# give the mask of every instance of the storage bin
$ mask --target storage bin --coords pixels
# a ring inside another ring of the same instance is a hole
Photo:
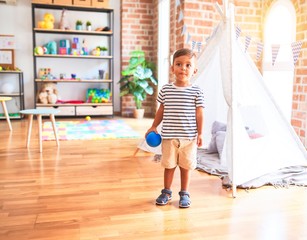
[[[81,116],[92,115],[90,116],[99,115],[113,115],[113,108],[110,104],[110,106],[76,106],[76,114],[77,116]]]
[[[92,5],[93,7],[102,8],[109,8],[109,0],[92,0]]]
[[[91,0],[73,0],[73,5],[78,6],[83,6],[88,7],[86,6],[91,6]]]
[[[53,0],[32,0],[32,3],[37,3],[48,4],[52,4],[53,2]]]
[[[54,106],[46,107],[44,104],[44,107],[37,107],[37,109],[43,108],[44,109],[55,109],[59,110],[59,113],[55,114],[57,116],[75,116],[75,107],[73,106],[62,106],[52,107]]]
[[[71,6],[72,4],[72,0],[53,0],[53,3],[56,4],[63,5],[67,5]]]

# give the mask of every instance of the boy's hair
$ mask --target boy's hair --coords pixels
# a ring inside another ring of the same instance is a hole
[[[176,58],[180,57],[181,56],[188,56],[190,59],[194,57],[196,58],[196,54],[190,49],[186,48],[183,48],[178,50],[173,54],[172,61],[172,66]]]

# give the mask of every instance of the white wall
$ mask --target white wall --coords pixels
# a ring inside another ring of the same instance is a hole
[[[32,31],[31,0],[17,0],[17,5],[0,4],[0,34],[8,34],[15,35],[17,48],[15,51],[15,63],[16,67],[20,68],[24,73],[25,99],[25,108],[34,108],[34,88],[33,65]],[[119,86],[117,83],[120,77],[120,0],[113,1],[110,1],[110,8],[114,9],[114,60],[114,111],[119,113],[120,109]]]

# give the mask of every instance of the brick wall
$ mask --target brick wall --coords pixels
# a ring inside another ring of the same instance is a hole
[[[121,69],[124,69],[128,64],[130,57],[130,52],[134,50],[143,50],[146,54],[146,61],[156,61],[157,57],[156,55],[157,33],[157,24],[156,26],[157,18],[157,12],[156,8],[157,4],[152,0],[122,0],[121,9]],[[127,117],[132,117],[135,106],[134,99],[130,96],[121,99],[121,115]],[[153,103],[153,97],[149,96],[143,103],[143,107],[145,108],[145,116],[151,115],[154,110],[155,106]]]
[[[306,70],[307,62],[307,43],[306,40],[303,44],[301,53],[297,63],[296,63],[294,83],[293,90],[294,90],[293,97],[293,101],[292,124],[305,146],[307,146],[306,130],[307,124],[306,125],[307,117],[307,68]],[[302,40],[307,39],[307,1],[297,1],[293,0],[294,5],[296,9],[297,15],[297,31],[296,40]]]

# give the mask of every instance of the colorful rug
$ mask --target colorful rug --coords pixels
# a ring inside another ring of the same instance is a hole
[[[89,121],[83,120],[79,121],[56,121],[57,131],[59,140],[88,140],[107,139],[130,138],[140,138],[139,133],[135,131],[128,125],[122,120],[91,120]],[[55,140],[54,134],[51,122],[45,121],[43,126],[43,130],[42,137],[44,141]]]

